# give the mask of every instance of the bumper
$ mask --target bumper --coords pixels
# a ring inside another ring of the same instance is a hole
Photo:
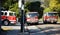
[[[34,23],[32,24],[38,23],[38,21],[36,22],[26,22],[29,23]]]
[[[44,21],[47,22],[51,23],[58,22],[54,20],[46,21],[48,20]]]
[[[16,24],[16,21],[10,21],[11,24]]]

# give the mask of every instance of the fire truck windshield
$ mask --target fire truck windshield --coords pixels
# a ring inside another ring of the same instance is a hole
[[[38,16],[38,13],[29,13],[28,15],[31,17]]]
[[[5,15],[7,15],[7,12],[5,12]]]
[[[9,13],[10,16],[13,16],[13,13]]]
[[[48,13],[49,16],[56,16],[58,14],[56,13]]]
[[[10,16],[16,16],[16,14],[14,13],[9,13]]]
[[[14,16],[16,16],[16,13],[14,13]]]
[[[1,12],[1,15],[7,15],[7,12]]]
[[[1,15],[3,15],[3,12],[1,12]]]

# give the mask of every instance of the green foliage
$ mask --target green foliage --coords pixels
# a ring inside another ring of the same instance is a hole
[[[2,5],[7,11],[8,9],[11,4],[11,0],[5,0],[5,2],[3,1],[2,3],[4,4]]]
[[[12,12],[16,12],[17,15],[19,15],[18,4],[18,0],[5,0],[3,1],[2,2],[2,7],[4,7],[6,11],[7,10],[11,10]]]
[[[53,11],[49,8],[45,8],[44,11],[44,13]]]
[[[50,2],[49,7],[53,10],[56,6],[58,2],[57,0],[53,0],[51,1]]]
[[[18,15],[18,3],[17,3],[13,4],[13,5],[9,7],[9,10],[16,12]]]
[[[58,12],[60,12],[60,4],[57,4],[56,8],[54,9]]]
[[[38,17],[41,18],[43,14],[43,10],[44,8],[39,5],[41,5],[40,1],[35,1],[37,2],[31,2],[27,4],[26,8],[31,12],[38,12],[40,16]]]
[[[46,8],[45,7],[44,12],[54,11],[59,12],[60,10],[60,0],[50,0],[48,6],[48,8]]]
[[[28,10],[33,11],[33,12],[36,11],[37,12],[40,8],[40,2],[38,1],[34,2],[32,2],[27,6]]]
[[[31,2],[26,2],[25,5],[25,9],[29,8],[27,7],[30,3]]]
[[[12,5],[9,7],[10,12],[11,11],[16,12],[17,15],[19,14],[18,3],[16,3]],[[19,16],[17,16],[17,17],[18,17]]]
[[[25,5],[25,9],[24,9],[26,14],[26,12],[29,12],[28,7],[28,6],[30,3],[31,2],[26,2]]]
[[[44,0],[44,4],[42,4],[46,7],[44,8],[49,7],[49,4],[50,0]]]

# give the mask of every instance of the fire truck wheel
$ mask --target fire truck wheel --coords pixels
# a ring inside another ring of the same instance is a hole
[[[44,24],[47,24],[47,21],[43,21]]]
[[[27,22],[27,26],[30,26],[30,23]]]
[[[9,21],[8,20],[4,20],[3,23],[4,25],[8,26],[9,25]]]

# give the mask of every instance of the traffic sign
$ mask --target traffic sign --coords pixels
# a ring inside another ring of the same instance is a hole
[[[18,7],[21,8],[22,4],[22,0],[19,0],[18,3]]]

